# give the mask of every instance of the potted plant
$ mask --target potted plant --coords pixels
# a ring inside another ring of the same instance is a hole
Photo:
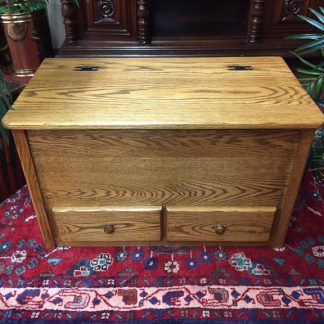
[[[308,9],[314,14],[314,18],[307,17],[302,15],[298,15],[299,18],[313,27],[315,31],[313,33],[299,34],[290,36],[287,38],[294,39],[305,40],[309,41],[297,48],[292,52],[301,62],[304,66],[295,70],[299,73],[299,80],[304,86],[308,93],[318,105],[320,109],[324,112],[324,8],[320,7],[318,11],[312,8]],[[324,178],[324,129],[322,128],[316,131],[312,149],[312,153],[310,159],[310,165],[315,174],[322,179]],[[312,63],[308,58],[307,60],[304,55],[317,54]]]
[[[46,10],[47,0],[0,0],[0,19],[3,25],[5,34],[12,58],[12,73],[19,76],[33,75],[40,64],[44,57],[51,55],[51,40]]]

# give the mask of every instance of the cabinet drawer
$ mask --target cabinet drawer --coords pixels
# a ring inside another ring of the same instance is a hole
[[[169,207],[166,209],[167,217],[167,241],[201,241],[206,242],[210,241],[239,242],[264,242],[269,240],[273,221],[276,209],[275,207],[226,207],[222,208],[208,207],[182,207]]]
[[[64,243],[101,242],[135,242],[160,241],[161,237],[161,207],[104,207],[100,208],[53,208],[53,217],[55,225],[55,236],[60,243]]]

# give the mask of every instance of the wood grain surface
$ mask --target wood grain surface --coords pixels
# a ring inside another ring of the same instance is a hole
[[[14,135],[46,246],[51,248],[54,244],[95,245],[140,242],[163,244],[216,242],[282,245],[311,143],[313,130],[324,122],[324,117],[281,59],[277,57],[208,58],[59,59],[47,59],[4,119],[4,125],[15,130]],[[252,71],[228,71],[227,66],[232,64],[253,65]],[[99,71],[77,72],[72,70],[77,65],[97,65]],[[161,221],[161,209],[166,213]]]
[[[166,211],[167,217],[167,241],[198,241],[202,242],[217,241],[223,242],[230,241],[251,241],[264,242],[269,240],[276,207],[237,207],[233,206],[228,208],[206,207],[179,207],[167,207]],[[224,233],[217,233],[215,229],[219,227],[223,228]]]
[[[50,214],[57,226],[54,232],[55,237],[66,244],[71,244],[75,241],[87,243],[88,242],[125,242],[138,240],[142,242],[149,241],[159,241],[161,238],[161,207],[108,207],[98,208],[94,207],[64,208],[54,208]],[[113,233],[106,233],[104,229],[107,224],[113,227]]]
[[[50,224],[46,211],[41,190],[40,191],[39,184],[30,152],[25,132],[21,130],[16,130],[12,132],[16,145],[18,154],[20,158],[21,163],[33,204],[37,217],[45,247],[48,248],[54,248],[54,242],[52,234],[52,230]]]
[[[3,121],[6,127],[14,129],[100,129],[141,128],[145,129],[160,128],[170,129],[215,128],[316,128],[324,122],[324,117],[280,57],[256,57],[188,58],[108,58],[104,59],[82,58],[73,59],[65,58],[46,59],[22,94],[14,104],[14,109],[9,111]],[[250,71],[228,71],[227,66],[233,64],[252,65],[254,69]],[[90,65],[99,67],[99,71],[81,72],[72,71],[76,65]]]
[[[299,187],[303,177],[304,172],[308,159],[309,154],[313,140],[314,132],[313,130],[304,130],[300,135],[297,148],[293,158],[293,162],[289,170],[289,177],[287,186],[284,192],[284,198],[280,207],[280,215],[277,219],[275,230],[272,237],[272,245],[279,247],[283,246],[285,241],[287,231],[291,216],[295,203],[298,192]]]
[[[169,131],[165,130],[147,131],[140,131],[28,131],[28,138],[46,202],[49,207],[78,206],[134,205],[139,206],[147,205],[160,206],[187,205],[216,205],[228,206],[235,205],[278,206],[288,179],[287,169],[292,162],[292,158],[299,138],[299,131],[249,130],[190,130]]]

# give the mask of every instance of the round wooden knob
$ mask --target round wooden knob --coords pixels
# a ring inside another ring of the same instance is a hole
[[[216,234],[220,235],[224,234],[225,230],[225,227],[223,225],[217,224],[215,227],[214,225],[214,229]]]
[[[110,234],[114,232],[115,230],[114,225],[110,224],[108,224],[104,226],[104,232],[108,234]]]

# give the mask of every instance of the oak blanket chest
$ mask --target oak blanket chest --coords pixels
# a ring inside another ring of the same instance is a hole
[[[46,247],[67,245],[152,244],[248,244],[280,246],[284,244],[287,228],[310,149],[314,130],[324,122],[323,116],[280,57],[244,57],[238,58],[142,58],[72,59],[64,58],[46,59],[2,122],[7,128],[12,129]]]

